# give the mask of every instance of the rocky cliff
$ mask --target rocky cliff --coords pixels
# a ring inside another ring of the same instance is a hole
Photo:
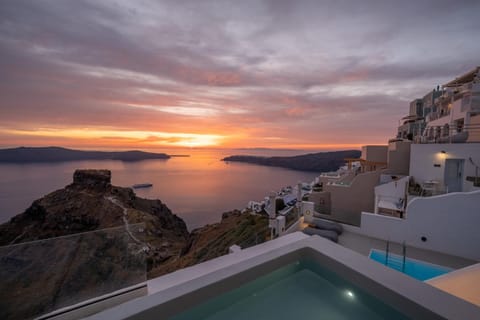
[[[229,212],[223,213],[221,222],[209,225],[193,230],[190,235],[189,242],[183,254],[177,259],[172,259],[152,270],[151,276],[155,277],[205,261],[227,254],[231,245],[238,245],[243,249],[266,241],[270,236],[270,231],[268,227],[268,218],[265,216],[253,215],[248,212],[242,212],[238,210],[234,210]]]
[[[74,174],[73,183],[60,190],[55,191],[36,201],[23,213],[14,217],[8,222],[0,226],[0,245],[10,245],[22,242],[51,238],[77,233],[120,226],[127,227],[134,224],[144,224],[144,237],[149,246],[148,256],[156,261],[179,255],[189,242],[189,234],[184,221],[172,213],[167,206],[159,200],[149,200],[136,197],[135,193],[129,188],[116,187],[111,185],[111,173],[107,170],[77,170]]]
[[[189,233],[183,220],[175,215],[159,200],[150,200],[137,197],[132,189],[112,186],[110,170],[78,170],[74,172],[73,183],[33,202],[27,210],[0,226],[0,319],[22,319],[45,313],[90,298],[145,281],[146,274],[150,278],[226,254],[233,243],[246,247],[265,241],[268,237],[267,218],[237,211],[224,213],[221,222],[200,228]]]

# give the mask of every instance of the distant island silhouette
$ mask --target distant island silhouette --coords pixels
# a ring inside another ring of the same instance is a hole
[[[247,155],[234,155],[223,158],[222,161],[241,162],[259,165],[279,167],[295,170],[319,172],[332,171],[336,170],[345,163],[345,158],[359,158],[362,153],[358,150],[343,150],[345,151],[324,152],[293,156],[281,156],[267,157]]]
[[[0,149],[0,163],[24,163],[47,162],[60,162],[84,160],[109,160],[132,161],[137,161],[151,159],[168,159],[171,157],[164,153],[154,153],[139,151],[138,150],[113,152],[109,151],[90,151],[76,150],[59,147],[17,147],[19,148]]]

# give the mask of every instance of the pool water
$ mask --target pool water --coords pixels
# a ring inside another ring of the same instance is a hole
[[[403,257],[398,255],[392,254],[390,253],[388,256],[388,261],[386,265],[391,268],[404,273],[416,279],[423,281],[433,278],[452,271],[452,269],[418,260],[407,258],[405,260],[405,266],[403,266]],[[371,250],[369,257],[373,260],[383,264],[385,264],[386,260],[386,255],[385,251],[375,250]]]
[[[333,320],[348,319],[408,319],[407,317],[384,303],[339,277],[334,273],[308,261],[302,261],[281,268],[265,276],[259,278],[240,287],[210,300],[178,315],[172,319],[176,320],[197,319],[220,320],[258,319],[291,320],[300,319],[304,320],[323,319]]]

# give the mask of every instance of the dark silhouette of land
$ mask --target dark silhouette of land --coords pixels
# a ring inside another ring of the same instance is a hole
[[[85,160],[110,160],[133,161],[137,161],[151,159],[168,159],[171,157],[164,153],[153,153],[134,150],[134,151],[109,152],[103,151],[85,151],[69,149],[58,147],[18,147],[20,148],[0,149],[0,162],[6,163],[21,163],[44,162],[59,162]]]
[[[302,171],[324,172],[336,170],[345,163],[345,158],[359,158],[362,153],[358,150],[344,150],[346,151],[325,152],[285,157],[268,157],[244,155],[235,155],[224,158],[223,161],[240,162],[268,166],[282,167],[284,168]]]

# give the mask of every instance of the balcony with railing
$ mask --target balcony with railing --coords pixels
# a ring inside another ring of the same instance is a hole
[[[469,130],[474,130],[469,126],[465,126],[461,123],[454,122],[451,126],[449,123],[439,126],[431,126],[427,127],[422,135],[414,137],[414,143],[457,143],[466,142],[468,138],[469,134]]]
[[[468,122],[466,123],[464,118],[458,119],[454,121],[446,123],[440,126],[429,126],[424,130],[422,135],[414,136],[413,141],[418,144],[425,143],[451,143],[480,142],[480,113],[475,115],[471,115]]]
[[[446,117],[450,115],[450,110],[449,108],[445,108],[435,112],[433,112],[427,115],[426,117],[426,121],[429,122],[437,120],[441,118]]]

